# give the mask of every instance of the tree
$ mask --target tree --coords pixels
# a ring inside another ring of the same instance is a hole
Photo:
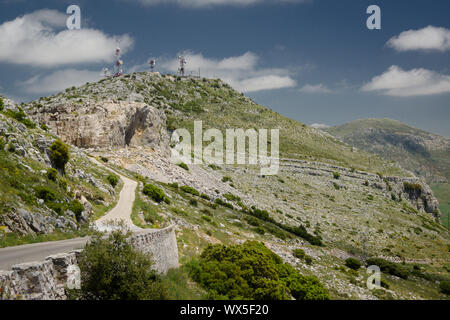
[[[0,95],[0,111],[3,111],[4,107],[4,102],[2,97]]]
[[[69,160],[70,158],[69,147],[60,140],[59,139],[54,141],[52,145],[50,147],[50,158],[54,166],[62,172],[64,173],[65,171],[65,166]]]
[[[79,258],[79,264],[81,275],[81,289],[67,290],[69,298],[83,300],[163,300],[169,298],[166,287],[161,278],[152,267],[153,263],[151,259],[151,255],[143,253],[134,248],[130,240],[131,232],[126,232],[122,229],[111,232],[106,239],[102,234],[95,235],[92,239],[85,247]]]
[[[107,179],[110,184],[114,189],[117,185],[119,181],[119,177],[113,174],[112,174],[110,175],[109,175]]]

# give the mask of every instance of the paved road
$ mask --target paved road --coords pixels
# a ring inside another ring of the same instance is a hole
[[[89,239],[88,237],[66,240],[32,244],[5,248],[0,249],[0,270],[10,270],[13,265],[36,261],[42,261],[47,257],[51,255],[68,252],[73,250],[82,249]],[[135,191],[138,183],[115,172],[114,173],[119,175],[124,183],[123,188],[119,196],[119,200],[116,206],[102,218],[95,222],[97,229],[104,231],[108,231],[112,229],[108,224],[110,222],[123,220],[128,228],[135,232],[144,232],[144,230],[136,226],[132,223],[131,216],[132,208],[135,198]],[[112,172],[113,171],[94,159],[90,159],[97,164],[104,167]]]
[[[76,238],[74,239],[44,243],[40,243],[4,248],[0,249],[0,270],[10,270],[13,265],[36,261],[43,261],[47,257],[52,255],[71,251],[73,250],[82,249],[89,239],[87,238]]]

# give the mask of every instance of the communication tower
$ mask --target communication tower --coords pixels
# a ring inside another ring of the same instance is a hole
[[[116,59],[115,62],[115,69],[113,77],[118,77],[124,74],[122,68],[123,62],[120,58],[121,52],[121,50],[118,43],[115,54]]]
[[[185,65],[187,64],[186,60],[184,56],[184,52],[181,52],[180,56],[178,57],[179,63],[179,73],[181,77],[184,77],[185,75]]]
[[[149,60],[150,70],[153,73],[156,66],[156,59],[152,58]]]

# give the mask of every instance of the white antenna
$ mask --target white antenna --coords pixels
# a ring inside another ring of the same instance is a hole
[[[185,65],[187,64],[186,60],[184,56],[184,52],[183,50],[178,58],[179,62],[179,73],[181,77],[184,77],[185,75]]]

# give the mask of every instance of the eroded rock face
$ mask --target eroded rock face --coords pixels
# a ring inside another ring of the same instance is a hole
[[[169,154],[169,138],[166,128],[166,115],[160,110],[141,102],[116,102],[110,101],[98,102],[88,101],[84,103],[72,103],[66,102],[48,106],[38,109],[30,110],[30,115],[35,121],[45,124],[65,142],[83,148],[105,149],[112,148],[119,148],[127,146],[145,146],[160,150],[163,154]]]

